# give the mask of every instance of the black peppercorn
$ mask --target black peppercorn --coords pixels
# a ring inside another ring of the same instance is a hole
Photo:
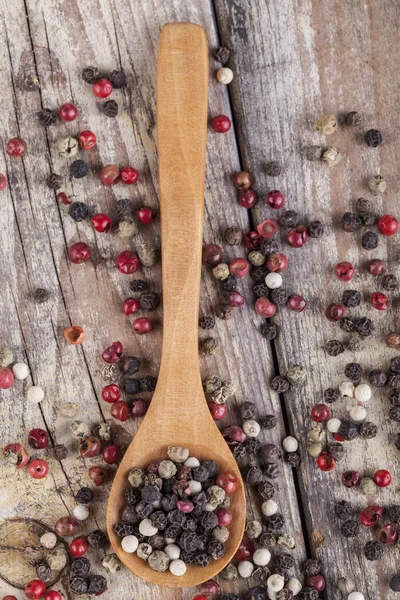
[[[70,581],[69,586],[71,591],[75,594],[78,595],[83,595],[87,593],[88,589],[88,584],[86,580],[81,577],[74,577],[70,579]]]
[[[383,544],[376,540],[371,540],[366,543],[363,549],[363,553],[366,559],[370,561],[374,561],[380,558],[383,554]]]
[[[400,372],[400,356],[398,356],[391,359],[390,364],[390,371],[393,373],[399,374]]]
[[[92,502],[94,498],[94,495],[93,490],[87,487],[82,487],[77,493],[75,496],[75,499],[78,504],[82,504],[84,505],[88,504]]]
[[[274,533],[271,531],[267,531],[263,533],[262,533],[258,540],[257,540],[259,547],[264,548],[271,548],[275,546],[276,545],[276,541]]]
[[[253,587],[248,590],[246,594],[245,600],[267,600],[266,590],[262,587]],[[237,600],[239,600],[239,597],[237,597]]]
[[[212,460],[206,460],[202,462],[202,466],[204,467],[208,470],[210,478],[211,477],[216,477],[218,473],[218,466],[216,462]]]
[[[283,588],[283,589],[279,591],[276,595],[276,600],[293,600],[294,596],[293,591],[289,588]]]
[[[149,518],[152,513],[155,510],[152,504],[149,504],[143,501],[141,501],[136,505],[135,509],[140,519],[144,519]],[[171,536],[174,537],[176,536]]]
[[[279,530],[283,528],[285,523],[284,524],[284,519],[282,515],[278,512],[277,512],[267,518],[267,524],[268,528],[269,528],[275,531],[275,530]]]
[[[52,453],[54,458],[59,461],[64,460],[68,455],[68,449],[63,444],[59,444],[55,446],[54,447]]]
[[[344,352],[344,347],[342,343],[338,340],[334,339],[329,341],[328,341],[325,347],[325,349],[328,355],[335,357],[339,355]]]
[[[51,189],[57,190],[61,188],[63,180],[62,176],[59,175],[55,173],[51,173],[47,179],[46,180],[46,185]]]
[[[225,280],[221,281],[221,287],[223,291],[230,292],[236,290],[237,286],[237,278],[233,275],[229,275]]]
[[[53,125],[56,121],[58,117],[57,112],[53,110],[45,108],[38,112],[37,115],[39,123],[43,126],[46,127]]]
[[[330,445],[328,449],[328,453],[337,461],[341,460],[344,454],[344,449],[345,451],[343,444],[341,444],[337,442],[335,442]]]
[[[395,574],[397,575],[392,576],[390,580],[389,585],[390,589],[395,592],[400,592],[400,574]]]
[[[145,376],[140,379],[140,390],[144,392],[153,392],[156,386],[157,380],[155,377],[149,376]]]
[[[272,239],[268,238],[264,238],[260,247],[260,252],[265,256],[269,256],[278,252],[278,245],[276,241]]]
[[[32,296],[33,300],[38,304],[41,304],[47,301],[51,296],[51,292],[43,288],[38,288],[33,291]]]
[[[290,388],[290,383],[284,378],[280,376],[276,376],[271,380],[270,384],[271,388],[275,391],[279,393],[283,393],[287,392]]]
[[[382,369],[373,369],[369,374],[369,382],[372,386],[377,387],[382,387],[386,385],[387,380],[387,376],[386,372]]]
[[[73,202],[69,207],[69,214],[75,221],[79,222],[85,219],[89,216],[89,210],[86,204],[82,202]]]
[[[324,402],[328,403],[332,403],[336,401],[340,398],[340,394],[339,391],[333,388],[327,388],[324,392],[323,394]]]
[[[392,522],[396,524],[400,524],[400,505],[391,505],[387,510],[387,516],[390,522]]]
[[[225,548],[223,543],[217,540],[211,540],[207,545],[207,552],[214,560],[218,560],[218,559],[223,557],[225,553]]]
[[[270,322],[266,322],[261,325],[260,330],[262,336],[268,340],[272,340],[276,338],[277,336],[277,328],[275,324]]]
[[[223,63],[221,64],[225,64],[228,62],[231,53],[229,49],[225,47],[219,47],[213,51],[214,56],[217,61]]]
[[[206,552],[202,552],[195,554],[193,563],[196,565],[204,568],[208,565],[211,558]]]
[[[70,570],[70,578],[78,577],[82,577],[88,574],[91,568],[91,564],[89,560],[85,557],[79,557],[72,560]]]
[[[354,111],[351,111],[346,115],[345,120],[347,125],[352,126],[359,126],[361,123],[361,118],[358,112]]]
[[[345,316],[340,320],[339,324],[340,328],[347,333],[349,333],[353,332],[356,328],[354,321],[352,321],[349,317]]]
[[[267,175],[271,177],[276,177],[280,175],[282,170],[281,166],[278,161],[271,161],[266,164],[265,169]]]
[[[167,515],[161,510],[157,510],[150,516],[150,520],[153,526],[157,528],[158,530],[163,531],[167,526],[168,522]]]
[[[343,437],[346,441],[350,441],[356,438],[358,434],[358,425],[351,421],[342,421],[338,431],[338,434]]]
[[[347,538],[352,538],[357,536],[359,531],[360,525],[359,521],[355,519],[348,519],[342,524],[341,529],[342,535]]]
[[[109,81],[110,81],[114,89],[120,89],[125,87],[126,85],[126,76],[123,70],[113,70],[109,77]]]
[[[234,311],[234,307],[231,306],[227,304],[223,303],[218,308],[216,312],[218,318],[222,319],[223,320],[229,320],[233,317]]]
[[[130,223],[133,221],[132,207],[132,203],[130,199],[121,199],[116,201],[115,207],[118,220],[123,221]],[[142,281],[140,280],[134,280],[130,282],[131,289],[133,289],[132,287],[135,283],[135,281]],[[141,291],[143,290],[137,289],[135,291]]]
[[[320,220],[316,220],[311,222],[307,225],[307,230],[310,238],[317,238],[315,239],[322,237],[324,234],[324,225]]]
[[[299,453],[297,452],[289,452],[284,454],[284,461],[292,467],[294,468],[298,467],[301,463],[301,457]]]
[[[290,229],[297,227],[300,221],[300,217],[298,213],[296,211],[292,210],[286,210],[280,217],[281,224]]]
[[[131,395],[137,394],[141,391],[139,379],[133,378],[127,378],[124,382],[124,389],[126,394]]]
[[[275,479],[279,477],[279,468],[277,464],[273,463],[264,465],[262,471],[265,476],[271,479]]]
[[[336,502],[334,506],[334,514],[340,519],[344,519],[350,516],[353,512],[353,508],[350,502],[349,502],[345,500],[341,500],[337,502]]]
[[[282,306],[286,305],[287,302],[289,297],[289,293],[284,289],[283,288],[280,288],[272,290],[271,295],[271,299],[274,304],[278,306]]]
[[[259,483],[257,487],[258,494],[265,500],[271,499],[274,496],[275,492],[275,488],[273,484],[271,482],[267,481],[262,481],[264,482]]]
[[[239,442],[235,445],[231,446],[232,453],[235,460],[238,460],[245,457],[247,453],[245,444]]]
[[[130,282],[130,289],[134,292],[142,292],[148,290],[149,286],[149,285],[146,281],[142,280],[134,280]]]
[[[342,303],[347,307],[355,307],[360,305],[362,297],[360,292],[355,290],[346,290],[343,292],[342,299]]]
[[[377,248],[378,244],[378,235],[376,232],[372,231],[368,231],[363,234],[361,244],[362,242],[362,246],[364,249],[371,250]]]
[[[400,404],[400,390],[398,389],[393,389],[389,392],[388,397],[389,401],[392,406],[399,406]]]
[[[108,540],[106,535],[103,531],[99,530],[96,530],[92,532],[87,536],[87,539],[91,547],[98,549],[103,548],[106,546]]]
[[[396,447],[396,449],[400,451],[400,433],[397,433],[394,443],[394,444]]]
[[[267,274],[267,271],[262,267],[256,267],[252,269],[251,268],[250,275],[255,283],[260,283],[265,281],[265,278]]]
[[[52,576],[52,571],[50,567],[47,563],[46,561],[41,561],[36,564],[35,569],[36,574],[39,579],[45,583],[51,580]]]
[[[254,403],[249,401],[244,401],[246,402],[243,402],[239,409],[240,413],[241,419],[245,421],[246,420],[252,419],[255,417],[256,413],[256,407]]]
[[[359,431],[359,435],[364,439],[371,439],[376,437],[378,430],[377,425],[369,421],[364,421],[360,426]]]
[[[269,443],[263,445],[260,452],[260,457],[263,464],[268,463],[275,463],[281,459],[281,450],[274,444]]]
[[[89,582],[88,593],[91,594],[95,594],[96,596],[102,594],[107,588],[107,580],[101,575],[92,575],[90,578]]]
[[[367,213],[372,212],[372,210],[373,206],[370,200],[361,197],[359,198],[358,198],[355,204],[355,207],[358,213],[362,215]]]
[[[136,374],[139,370],[140,366],[140,361],[137,357],[129,356],[124,358],[123,358],[119,365],[122,373],[126,375],[132,375]]]
[[[242,231],[239,227],[235,226],[231,226],[226,230],[224,234],[224,238],[225,242],[232,246],[237,245],[242,241],[243,235]]]
[[[293,568],[295,564],[295,560],[293,556],[287,552],[283,552],[276,557],[276,562],[278,566],[288,571],[292,568]]]
[[[73,161],[70,166],[70,176],[75,178],[78,179],[85,177],[88,173],[89,172],[89,168],[88,164],[84,161],[80,159]]]
[[[267,415],[264,419],[262,423],[262,426],[266,429],[272,429],[277,425],[278,419],[275,415]]]
[[[392,421],[399,422],[400,422],[400,406],[391,406],[389,410],[389,417]]]
[[[298,599],[299,600],[318,600],[319,596],[318,592],[315,588],[311,587],[304,587],[299,593],[297,597]]]
[[[214,317],[208,315],[201,318],[199,323],[200,327],[201,328],[205,330],[210,330],[214,328],[215,326],[215,321]]]
[[[380,282],[382,288],[386,291],[392,291],[398,288],[398,282],[396,276],[392,274],[386,274],[381,277]]]
[[[91,84],[92,84],[97,80],[101,78],[101,74],[98,68],[96,67],[90,66],[83,69],[81,74],[82,78],[86,83]]]
[[[251,455],[258,454],[261,448],[261,443],[258,439],[252,438],[248,438],[246,441],[245,446],[246,452]]]
[[[361,317],[355,321],[355,326],[357,331],[361,336],[366,337],[370,336],[373,332],[374,330],[374,326],[372,322],[369,318],[365,317]]]
[[[348,212],[343,215],[342,220],[342,228],[347,232],[353,232],[359,230],[362,226],[362,222],[361,218],[357,215],[353,213]]]
[[[99,107],[102,113],[111,118],[115,118],[118,114],[119,107],[116,101],[112,99],[110,99],[103,103],[98,103],[98,107]]]
[[[351,362],[353,363],[348,363],[345,367],[344,375],[351,381],[355,383],[359,382],[362,376],[363,372],[362,368],[360,364],[355,362]]]
[[[147,291],[149,292],[143,292],[140,294],[139,301],[140,307],[145,310],[152,312],[156,310],[160,304],[160,295],[155,292]]]
[[[269,293],[269,289],[265,283],[261,282],[257,283],[253,286],[253,291],[256,297],[268,297]]]
[[[114,527],[114,531],[118,537],[123,537],[127,535],[133,535],[135,530],[133,525],[126,523],[116,523]]]
[[[139,500],[139,492],[137,489],[133,488],[128,488],[125,492],[125,499],[128,504],[132,506],[137,504]]]
[[[379,130],[373,129],[366,131],[364,138],[368,146],[372,147],[376,147],[382,143],[382,136]]]
[[[376,214],[371,212],[369,212],[362,215],[361,216],[362,221],[364,226],[369,227],[373,227],[376,223],[378,218]]]
[[[388,385],[395,390],[400,389],[400,375],[398,374],[391,374],[389,377],[388,381]]]

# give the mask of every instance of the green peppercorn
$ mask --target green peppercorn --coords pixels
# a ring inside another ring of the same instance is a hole
[[[56,144],[56,149],[59,155],[67,158],[71,158],[77,155],[79,148],[79,144],[77,139],[71,136],[63,136],[57,139]]]
[[[138,256],[142,265],[146,267],[150,267],[154,265],[157,259],[157,253],[156,248],[152,245],[148,243],[143,242],[139,244],[138,243],[136,248]]]
[[[207,338],[207,339],[203,341],[201,345],[201,349],[204,355],[208,355],[209,356],[214,355],[218,352],[219,346],[219,342],[217,339],[213,338]]]
[[[219,263],[219,264],[215,266],[212,270],[212,275],[213,275],[215,279],[222,281],[228,278],[230,274],[230,272],[228,264],[224,263]]]
[[[324,135],[330,135],[334,134],[337,130],[337,120],[335,116],[331,114],[327,114],[322,116],[317,122],[315,126],[316,130],[320,133]]]
[[[263,265],[266,261],[266,257],[260,252],[256,250],[254,250],[249,253],[247,258],[252,266],[258,267]]]
[[[335,166],[339,163],[341,159],[341,155],[339,151],[335,148],[331,146],[326,149],[322,154],[321,161],[327,166],[331,168]]]
[[[384,193],[386,190],[387,185],[385,179],[380,175],[376,175],[371,177],[368,181],[368,186],[370,190],[374,195],[378,195]]]
[[[224,238],[225,242],[232,246],[240,244],[242,240],[243,236],[243,234],[240,228],[235,226],[232,226],[227,229],[224,234]]]

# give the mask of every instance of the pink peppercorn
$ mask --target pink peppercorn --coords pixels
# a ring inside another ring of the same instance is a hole
[[[388,214],[381,217],[378,221],[378,229],[381,234],[387,236],[391,236],[395,234],[398,230],[399,224],[398,220],[392,215]]]
[[[269,239],[273,237],[278,230],[278,224],[275,220],[269,219],[267,219],[258,225],[257,228],[258,233],[264,238],[265,238]]]
[[[119,271],[125,274],[132,274],[136,272],[140,268],[140,264],[139,259],[135,253],[130,251],[124,251],[119,254],[116,259],[116,263]]]
[[[80,264],[89,260],[91,255],[88,245],[83,242],[79,242],[72,245],[68,250],[68,255],[71,262],[75,264]]]
[[[224,133],[229,131],[231,127],[231,120],[225,115],[219,115],[215,117],[214,117],[211,122],[211,126],[214,131],[220,133]]]
[[[139,311],[140,307],[138,300],[132,297],[128,298],[126,298],[123,303],[123,310],[124,314],[128,316],[133,313]]]
[[[220,587],[218,583],[214,580],[209,580],[197,586],[199,591],[204,596],[197,596],[195,597],[199,599],[204,598],[208,599],[214,597],[220,591]]]
[[[388,297],[384,294],[380,292],[375,292],[371,294],[371,305],[376,309],[380,311],[382,311],[387,310],[389,302],[389,301]]]
[[[331,322],[335,322],[341,320],[344,315],[346,311],[345,305],[332,303],[326,308],[325,313],[325,315],[327,319]]]
[[[110,81],[104,78],[102,78],[95,81],[92,86],[92,89],[95,96],[101,98],[105,98],[109,96],[112,92],[113,91],[113,87]]]
[[[139,398],[134,400],[132,404],[131,411],[132,417],[137,418],[143,417],[146,413],[148,409],[148,403],[143,399]]]
[[[144,206],[142,207],[136,211],[136,216],[139,221],[143,224],[149,224],[153,222],[157,217],[157,212],[153,209],[150,207]]]
[[[240,191],[238,200],[240,205],[245,208],[249,209],[253,207],[257,204],[257,199],[256,195],[254,191],[250,189],[246,189],[248,190],[244,190]]]
[[[315,575],[312,575],[307,578],[305,582],[306,586],[314,588],[318,593],[322,592],[325,588],[325,580],[323,576],[319,574]]]
[[[249,264],[247,260],[243,258],[236,258],[230,262],[229,267],[230,273],[234,275],[239,278],[241,278],[247,275],[249,271]]]
[[[225,527],[231,523],[233,516],[231,512],[227,509],[227,508],[224,507],[217,509],[215,513],[218,519],[218,524],[219,526],[223,526]]]
[[[234,556],[235,559],[239,561],[247,560],[249,558],[253,555],[256,549],[255,543],[251,540],[245,535],[242,540]]]
[[[149,332],[152,330],[152,326],[151,322],[148,318],[140,317],[142,318],[138,318],[133,321],[132,328],[136,333],[140,334],[144,334]]]
[[[194,508],[194,506],[192,502],[188,500],[179,500],[177,503],[177,509],[186,514],[191,512]]]
[[[318,404],[314,406],[313,407],[311,411],[311,416],[312,420],[319,423],[327,421],[330,417],[330,411],[327,405],[325,404]]]
[[[276,253],[269,256],[267,262],[267,266],[270,271],[280,273],[285,271],[288,267],[288,259],[285,254],[280,253]]]
[[[56,197],[56,199],[59,204],[70,205],[72,202],[68,196],[63,192],[59,192]]]
[[[287,232],[286,238],[290,246],[294,248],[300,248],[306,243],[308,239],[308,235],[306,227],[300,224],[296,229],[292,229]]]
[[[382,469],[377,471],[376,471],[373,478],[375,482],[378,487],[386,487],[390,485],[392,481],[392,477],[389,471]]]
[[[18,157],[22,156],[26,151],[27,150],[27,146],[25,141],[21,138],[15,137],[17,138],[13,138],[8,141],[6,147],[6,151],[9,156]]]
[[[60,107],[59,112],[60,119],[66,122],[70,122],[76,119],[78,115],[78,110],[76,106],[74,104],[70,103],[65,103]]]
[[[374,259],[370,261],[369,261],[367,265],[367,269],[369,273],[375,276],[377,276],[381,275],[386,268],[385,264],[382,260],[378,259]]]
[[[258,232],[252,231],[254,232],[248,232],[244,233],[244,240],[246,245],[250,250],[254,250],[257,249],[261,246],[263,238]]]
[[[244,299],[243,295],[239,292],[235,290],[234,289],[227,297],[227,301],[230,306],[239,307],[241,307],[244,303]]]
[[[115,363],[119,361],[122,355],[123,351],[123,346],[121,342],[117,341],[118,342],[114,342],[103,351],[102,355],[102,359],[107,363]]]
[[[261,297],[256,300],[255,307],[256,313],[261,316],[267,318],[272,317],[276,312],[276,307],[267,297]]]
[[[137,170],[130,166],[126,166],[121,169],[120,175],[121,181],[125,184],[129,185],[134,184],[138,181],[139,176],[139,172]]]
[[[378,532],[378,539],[381,543],[386,544],[393,544],[397,541],[398,535],[398,530],[396,525],[392,523],[386,523]]]
[[[114,164],[108,164],[103,167],[100,172],[100,177],[103,184],[109,186],[113,185],[116,182],[120,175],[120,171],[118,166]]]
[[[0,174],[0,190],[4,190],[6,188],[7,184],[7,180],[5,176],[1,173]]]
[[[343,473],[341,477],[342,483],[345,487],[351,488],[352,487],[356,487],[360,484],[361,478],[361,473],[357,471],[353,470],[348,470]]]
[[[10,368],[4,367],[0,367],[0,389],[7,389],[11,387],[14,383],[14,377],[13,373]]]
[[[318,457],[316,462],[318,467],[324,472],[328,472],[332,471],[335,467],[335,461],[333,457],[327,452],[322,452],[320,456]]]
[[[336,265],[334,270],[335,274],[340,281],[346,282],[350,281],[353,277],[355,273],[355,269],[353,265],[349,262],[341,262]]]
[[[285,200],[284,196],[281,191],[275,190],[271,190],[273,191],[268,192],[266,199],[267,204],[273,209],[279,209],[283,207],[285,203]]]
[[[228,444],[232,444],[243,443],[247,437],[241,427],[237,426],[229,426],[223,430],[222,434]]]
[[[208,406],[214,421],[219,421],[225,418],[225,417],[227,413],[227,408],[226,404],[218,404],[213,402],[209,402]]]
[[[300,295],[296,294],[292,294],[288,299],[287,304],[288,308],[296,312],[303,312],[307,306],[307,303],[305,299]]]

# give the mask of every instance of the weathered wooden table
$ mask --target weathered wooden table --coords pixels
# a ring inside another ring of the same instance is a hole
[[[247,303],[230,322],[220,321],[212,334],[222,342],[218,356],[201,359],[202,375],[215,374],[231,379],[237,388],[229,419],[237,420],[236,408],[244,399],[256,401],[260,418],[269,412],[279,415],[278,427],[261,438],[277,443],[290,431],[299,438],[304,462],[296,472],[282,463],[277,500],[286,521],[286,530],[296,538],[295,556],[299,564],[307,555],[321,558],[329,600],[342,598],[334,583],[341,575],[355,578],[358,590],[371,600],[392,598],[387,579],[399,569],[394,547],[377,563],[366,562],[361,547],[373,535],[365,529],[355,541],[342,538],[332,511],[335,500],[347,498],[359,507],[368,505],[365,496],[339,485],[340,472],[353,467],[370,476],[377,468],[389,468],[395,477],[391,488],[379,491],[372,502],[386,505],[395,502],[398,488],[398,455],[393,443],[397,425],[387,420],[388,404],[385,394],[374,391],[368,417],[379,426],[379,436],[368,442],[359,439],[352,443],[336,470],[324,475],[306,453],[306,433],[310,427],[310,406],[322,400],[323,389],[341,383],[345,364],[354,358],[349,351],[335,359],[325,355],[324,345],[330,338],[347,338],[345,334],[322,315],[327,303],[340,299],[344,285],[332,276],[333,267],[339,260],[352,260],[360,274],[348,287],[365,291],[365,300],[358,313],[373,316],[377,332],[354,357],[366,369],[383,366],[397,353],[382,342],[386,332],[396,329],[396,309],[380,314],[369,306],[368,293],[374,290],[371,276],[365,276],[365,261],[373,256],[387,260],[390,272],[398,273],[398,238],[381,238],[376,252],[362,251],[358,234],[345,234],[336,224],[359,196],[370,197],[365,180],[380,171],[388,181],[388,192],[372,200],[378,213],[398,212],[400,145],[399,81],[398,77],[400,18],[396,0],[357,0],[333,3],[329,0],[209,0],[176,0],[162,3],[143,0],[70,0],[66,2],[31,0],[3,2],[1,38],[0,172],[7,172],[9,186],[0,197],[1,345],[13,347],[17,358],[29,363],[32,378],[1,394],[0,444],[23,441],[34,426],[47,429],[53,444],[67,444],[70,456],[61,463],[49,458],[51,474],[39,482],[8,465],[1,465],[0,515],[3,520],[17,515],[36,518],[50,526],[74,507],[73,493],[88,483],[87,464],[77,457],[69,429],[71,420],[59,415],[62,403],[74,401],[81,407],[77,417],[91,424],[110,419],[108,407],[101,399],[102,379],[98,352],[114,339],[122,340],[126,351],[143,359],[145,373],[157,374],[161,343],[160,313],[154,319],[156,327],[150,336],[136,337],[121,310],[121,302],[129,293],[129,278],[115,270],[113,259],[118,252],[135,246],[112,235],[96,235],[88,222],[75,223],[55,201],[55,195],[44,183],[51,170],[66,175],[65,191],[97,211],[114,214],[114,199],[130,197],[136,208],[144,203],[157,208],[157,168],[155,114],[155,68],[160,27],[167,21],[192,21],[205,27],[211,49],[222,44],[231,48],[234,79],[228,89],[217,82],[214,74],[220,65],[210,58],[209,115],[232,114],[234,126],[227,136],[209,132],[204,241],[220,243],[225,228],[234,224],[248,230],[271,214],[262,200],[269,189],[278,188],[286,193],[288,208],[298,210],[305,221],[316,218],[326,223],[326,236],[296,251],[284,246],[291,264],[284,276],[287,289],[304,294],[310,305],[302,315],[282,310],[275,320],[281,333],[274,343],[267,343],[258,332],[261,320],[254,312],[250,281],[242,281]],[[105,70],[124,68],[130,84],[127,90],[114,92],[121,111],[115,120],[100,114],[90,88],[80,77],[82,67],[94,64]],[[53,149],[58,136],[90,129],[98,135],[98,147],[85,155],[92,169],[88,178],[67,183],[68,164]],[[108,598],[190,599],[194,593],[152,588],[124,571],[110,578]],[[355,109],[364,116],[362,128],[343,128],[326,142],[312,127],[322,112],[341,114]],[[98,180],[98,167],[111,162],[136,165],[142,175],[133,190],[121,185],[106,189]],[[273,375],[298,362],[309,371],[306,386],[281,398],[270,390],[268,382]],[[253,173],[260,201],[251,214],[238,205],[230,176],[241,167]],[[70,100],[80,105],[79,121],[42,129],[35,116],[42,107],[55,107]],[[332,171],[305,160],[303,150],[306,145],[332,143],[343,152],[343,162]],[[78,268],[67,260],[66,247],[79,240],[89,243],[96,260]],[[83,531],[104,527],[108,486],[97,491],[91,515]],[[202,294],[202,314],[212,313],[219,296],[214,282],[205,270]],[[19,134],[29,146],[24,160],[11,160],[4,152],[6,140]],[[67,346],[62,331],[71,324],[83,325],[88,337],[82,347]],[[370,126],[382,130],[385,143],[377,150],[366,147],[361,135]],[[113,424],[116,441],[126,447],[138,423]],[[24,390],[33,383],[43,386],[47,395],[40,405],[27,404]],[[274,179],[265,176],[265,163],[273,159],[285,165],[283,175]],[[37,286],[51,290],[52,298],[40,306],[29,297]],[[160,291],[160,267],[143,271],[155,290]],[[249,496],[248,518],[259,515],[259,502]],[[31,75],[38,78],[39,88],[29,92],[22,82]],[[136,239],[158,236],[158,225],[153,225]],[[345,416],[345,402],[333,407],[334,416]],[[96,572],[102,572],[99,553],[91,553]],[[252,580],[230,587],[245,590]],[[12,593],[12,588],[0,583],[1,593]],[[67,586],[60,582],[66,598],[72,598]],[[238,253],[230,247],[228,260]]]

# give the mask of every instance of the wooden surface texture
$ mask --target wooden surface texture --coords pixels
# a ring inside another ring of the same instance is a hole
[[[47,0],[3,0],[0,22],[0,141],[0,172],[6,172],[10,185],[0,195],[0,326],[1,346],[10,346],[31,369],[31,378],[1,393],[0,445],[26,440],[28,431],[36,426],[47,429],[53,444],[66,444],[71,454],[60,463],[49,456],[50,476],[39,482],[10,465],[0,464],[0,520],[17,516],[37,519],[49,526],[76,506],[72,495],[89,482],[86,468],[101,461],[80,459],[70,431],[71,420],[60,415],[61,404],[74,401],[80,408],[76,418],[92,424],[112,421],[115,441],[126,449],[139,423],[114,423],[107,404],[102,401],[101,350],[112,341],[121,340],[127,353],[142,359],[141,375],[158,373],[161,350],[161,311],[150,315],[155,327],[150,335],[135,337],[121,308],[131,280],[113,266],[116,255],[142,241],[159,241],[159,223],[141,229],[133,242],[95,233],[89,222],[74,223],[44,182],[52,170],[65,176],[63,190],[95,211],[115,215],[115,199],[131,198],[135,209],[145,204],[158,208],[158,184],[155,118],[156,52],[162,25],[171,21],[189,21],[204,26],[210,49],[223,44],[231,48],[230,66],[236,75],[228,89],[217,82],[214,74],[220,65],[210,57],[209,116],[232,115],[234,126],[226,136],[207,132],[204,241],[220,243],[224,229],[235,224],[247,230],[272,214],[263,201],[268,190],[279,188],[286,194],[288,208],[298,210],[305,220],[318,218],[326,223],[326,236],[296,251],[281,243],[291,265],[284,275],[285,287],[306,297],[310,306],[301,316],[284,310],[275,318],[281,333],[273,345],[266,342],[257,332],[262,321],[254,312],[250,277],[239,282],[247,301],[230,322],[218,320],[211,336],[220,339],[220,353],[200,359],[202,377],[213,374],[232,381],[236,390],[226,422],[238,422],[238,407],[245,400],[256,401],[259,419],[274,412],[278,417],[278,427],[261,435],[262,440],[279,444],[289,431],[299,438],[303,461],[296,473],[282,462],[276,499],[285,518],[285,531],[295,538],[296,575],[305,556],[319,556],[327,582],[326,599],[339,600],[342,596],[334,584],[339,576],[351,576],[367,600],[392,600],[387,579],[399,569],[398,551],[390,547],[376,564],[365,561],[361,546],[374,536],[365,529],[355,541],[344,541],[332,512],[334,499],[349,499],[358,507],[368,505],[362,493],[340,486],[340,473],[354,467],[371,476],[377,468],[390,468],[395,479],[391,487],[376,494],[373,503],[395,504],[398,493],[398,455],[393,442],[398,427],[387,418],[389,403],[384,392],[374,392],[367,417],[380,427],[376,440],[352,442],[335,471],[321,474],[306,453],[306,433],[310,428],[310,407],[322,399],[323,390],[343,381],[345,363],[357,359],[366,370],[387,365],[396,352],[385,347],[384,335],[398,326],[397,292],[391,292],[391,310],[382,314],[369,307],[368,294],[375,282],[365,275],[365,262],[373,256],[387,260],[389,271],[398,275],[398,239],[381,237],[376,252],[361,250],[360,234],[346,234],[337,227],[341,216],[360,195],[372,199],[377,213],[398,213],[400,145],[399,80],[398,76],[400,15],[396,0],[337,2],[329,0],[200,0],[161,2],[146,0],[71,0],[63,3]],[[377,330],[361,351],[330,358],[322,348],[331,337],[345,340],[349,337],[323,317],[323,309],[349,288],[361,289],[366,299],[354,313],[373,317]],[[119,105],[119,117],[110,120],[99,112],[89,86],[80,79],[81,68],[92,64],[107,72],[122,67],[128,76],[128,88],[113,94]],[[109,578],[108,599],[191,600],[194,591],[165,589],[151,586],[124,569]],[[55,142],[62,135],[75,134],[86,128],[96,132],[99,146],[84,155],[92,170],[86,179],[69,181],[67,160],[56,153]],[[351,110],[360,111],[364,124],[355,130],[343,127],[329,139],[315,132],[312,126],[323,112],[339,115]],[[272,376],[297,362],[309,371],[306,386],[281,398],[268,387]],[[242,167],[252,172],[260,200],[252,215],[238,205],[230,177]],[[113,163],[134,165],[141,173],[137,186],[103,187],[97,174],[101,165]],[[42,106],[54,108],[71,100],[80,106],[79,120],[42,129],[35,118]],[[310,144],[334,145],[343,153],[343,160],[333,171],[304,159],[304,147]],[[84,523],[83,533],[104,527],[109,484],[97,489],[89,520]],[[212,314],[221,296],[207,269],[203,269],[200,314]],[[81,266],[70,264],[65,249],[77,240],[89,243],[95,260]],[[358,278],[346,286],[333,277],[333,266],[341,260],[351,260],[360,269]],[[23,160],[11,160],[4,152],[7,139],[20,135],[29,146]],[[62,330],[72,324],[84,327],[87,341],[77,347],[66,345]],[[385,176],[389,188],[383,196],[370,197],[365,181],[377,172]],[[361,139],[365,128],[380,128],[385,142],[379,149],[369,149]],[[40,405],[27,404],[25,393],[31,383],[44,387],[46,397]],[[161,293],[160,264],[139,274]],[[41,305],[34,304],[29,294],[39,286],[52,291],[52,299]],[[272,179],[265,175],[265,163],[277,159],[285,166],[282,176]],[[260,517],[260,500],[250,491],[248,495],[248,519]],[[102,552],[90,550],[94,572],[105,574],[101,564]],[[37,91],[24,91],[22,82],[32,74],[41,84]],[[254,579],[223,587],[237,592],[257,583]],[[246,250],[224,246],[228,261]],[[333,416],[345,416],[345,402],[332,406]],[[64,577],[57,588],[72,599]],[[3,594],[14,592],[12,587],[0,583]],[[200,331],[201,340],[210,334]]]

